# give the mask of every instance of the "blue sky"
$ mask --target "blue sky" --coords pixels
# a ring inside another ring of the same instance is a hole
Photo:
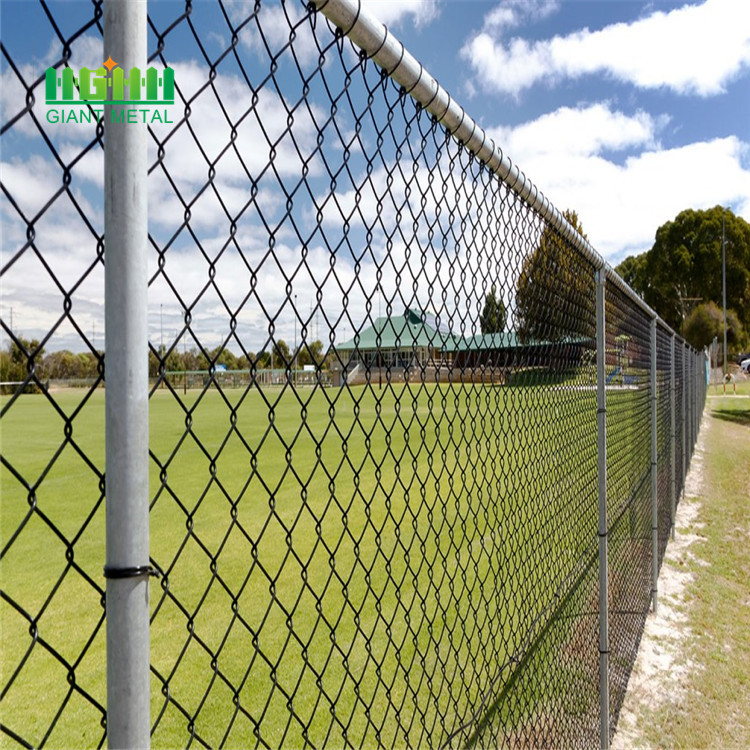
[[[612,263],[651,246],[656,228],[683,209],[725,204],[750,221],[750,1],[712,0],[691,3],[594,0],[373,0],[366,4],[560,209],[575,208],[593,246]],[[329,283],[327,249],[341,232],[341,214],[354,211],[358,173],[365,174],[367,135],[350,156],[351,180],[339,180],[334,201],[325,196],[329,181],[321,153],[310,161],[307,185],[321,212],[299,200],[302,153],[315,151],[316,123],[325,123],[330,105],[318,76],[305,102],[295,110],[294,138],[281,137],[287,128],[285,106],[299,96],[300,73],[314,70],[318,53],[309,31],[299,28],[296,63],[282,54],[276,78],[284,93],[267,82],[258,93],[264,123],[249,115],[238,128],[237,150],[224,152],[232,129],[218,114],[216,96],[206,87],[209,65],[226,49],[232,32],[213,3],[196,2],[190,25],[183,20],[166,34],[165,61],[176,70],[176,81],[186,99],[201,91],[191,106],[191,133],[183,126],[171,137],[167,126],[153,128],[149,158],[156,163],[158,139],[166,139],[165,170],[156,167],[149,178],[151,235],[166,262],[160,271],[157,252],[152,252],[149,316],[151,340],[181,347],[226,343],[233,349],[259,350],[274,336],[289,340],[307,324],[307,337],[325,338],[330,327],[343,339],[374,304],[375,270],[381,264],[385,297],[396,295],[397,265],[407,252],[405,240],[391,249],[395,261],[383,267],[387,228],[375,237],[357,272],[354,262],[364,242],[368,211],[376,213],[373,195],[346,239],[350,258],[337,266],[338,283]],[[49,337],[47,349],[103,346],[103,267],[97,260],[96,234],[102,231],[103,157],[92,125],[46,124],[41,86],[31,113],[23,115],[1,138],[3,183],[13,202],[2,195],[3,265],[24,247],[27,221],[49,205],[34,221],[35,243],[5,269],[0,310],[6,324],[13,308],[14,329],[26,336]],[[256,85],[269,71],[264,45],[281,50],[303,11],[303,3],[268,3],[261,12],[263,35],[253,22],[242,28],[239,50],[244,73],[230,55],[220,64],[215,85],[232,121],[242,117],[250,94],[244,74]],[[6,0],[1,5],[3,46],[28,84],[61,59],[62,41],[38,4]],[[73,1],[48,4],[64,40],[93,17],[90,3]],[[103,60],[101,35],[95,24],[72,42],[72,67],[95,67]],[[6,57],[2,58],[2,124],[24,108],[25,91]],[[399,302],[423,303],[432,280],[447,284],[451,272],[431,266],[418,269],[400,285],[420,289]],[[352,87],[353,111],[339,113],[341,132],[332,141],[332,154],[354,135],[354,116],[365,107],[362,88]],[[267,140],[279,137],[274,173],[259,177],[252,212],[242,211],[249,195],[248,175],[260,175],[267,162]],[[150,2],[154,26],[163,34],[181,14],[180,2]],[[391,147],[373,175],[373,192],[382,187],[396,158]],[[225,1],[229,22],[240,23],[253,3]],[[512,305],[513,259],[497,282]],[[294,225],[285,219],[285,199],[279,189],[295,192]],[[215,159],[217,196],[206,184],[207,164]],[[334,87],[342,85],[342,74],[327,62],[325,70]],[[464,304],[459,317],[482,303],[481,290]],[[70,190],[61,192],[63,164],[71,173]],[[275,259],[267,258],[269,232],[275,236]],[[191,309],[191,335],[184,331],[185,308]],[[230,239],[231,216],[238,216],[235,241]],[[72,300],[72,313],[65,315],[65,294]],[[185,203],[190,207],[189,228],[183,221]],[[298,295],[296,315],[287,295]],[[59,152],[56,160],[41,134]],[[208,282],[211,266],[218,285]],[[229,330],[234,315],[237,336]]]
[[[414,13],[401,16],[395,29],[403,43],[493,136],[559,209],[575,208],[594,246],[613,263],[651,246],[656,228],[684,208],[704,208],[723,203],[750,221],[750,4],[744,0],[708,0],[704,2],[640,2],[633,0],[513,0],[502,2],[469,1],[465,2],[413,2]],[[409,3],[372,2],[374,13],[382,6],[403,7]]]

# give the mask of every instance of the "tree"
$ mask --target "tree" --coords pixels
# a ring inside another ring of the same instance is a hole
[[[45,377],[52,379],[67,379],[81,377],[78,368],[80,364],[78,359],[75,354],[68,350],[59,350],[46,355],[44,359],[44,369]]]
[[[318,365],[322,366],[324,358],[323,353],[323,344],[321,340],[317,339],[309,345],[309,352],[312,364]]]
[[[208,361],[203,353],[195,347],[182,353],[181,368],[176,368],[190,371],[199,371],[208,369]]]
[[[238,369],[237,357],[229,349],[222,346],[218,346],[209,352],[210,360],[215,366],[219,366],[223,365],[228,371],[233,371]]]
[[[78,370],[80,374],[78,377],[89,379],[93,379],[97,377],[98,373],[98,359],[92,352],[83,352],[76,355],[78,362]]]
[[[149,378],[155,378],[159,376],[160,366],[160,360],[150,347],[148,353],[148,374]]]
[[[323,343],[319,340],[308,343],[303,343],[298,350],[297,364],[300,368],[306,365],[315,365],[322,364],[323,356]]]
[[[159,345],[157,355],[149,348],[148,361],[149,378],[155,378],[159,376],[162,366],[165,373],[181,371],[194,368],[185,367],[185,359],[189,354],[184,357],[175,348],[168,352],[166,345]]]
[[[8,343],[7,358],[3,357],[3,365],[2,380],[26,380],[30,369],[38,371],[43,360],[44,348],[39,349],[39,339],[28,340],[19,335],[18,342],[12,341]],[[32,354],[34,358],[32,363],[31,358]]]
[[[686,320],[683,329],[683,334],[689,343],[698,349],[702,349],[710,345],[714,338],[723,340],[723,311],[713,301],[701,304],[694,308]],[[743,328],[736,313],[732,310],[727,310],[727,333],[728,345],[739,345],[744,337]]]
[[[654,244],[648,252],[634,258],[627,258],[615,269],[669,325],[682,333],[693,308],[699,302],[714,302],[720,306],[722,302],[722,217],[726,244],[726,278],[727,306],[735,311],[744,330],[750,329],[750,224],[727,209],[717,206],[707,210],[685,210],[657,229]]]
[[[255,362],[256,369],[270,369],[271,365],[271,356],[270,352],[263,350],[256,355]]]
[[[524,260],[517,284],[516,305],[518,332],[522,341],[559,341],[568,337],[593,336],[595,320],[594,268],[553,226],[547,225],[544,230],[538,247]],[[566,210],[563,215],[568,222],[583,238],[587,240],[575,211]]]
[[[40,348],[40,342],[36,339],[28,340],[19,336],[18,343],[10,341],[6,350],[0,354],[0,382],[20,382],[25,380],[31,370],[39,378],[43,377],[43,348]],[[30,384],[26,388],[27,392],[35,390],[34,384]]]
[[[498,333],[504,331],[507,314],[505,306],[502,300],[497,297],[495,284],[493,284],[489,293],[486,294],[484,306],[480,318],[481,334]]]
[[[284,339],[280,339],[273,344],[274,364],[274,368],[283,368],[292,364],[292,355],[287,344]]]
[[[629,256],[617,266],[616,271],[631,288],[641,294],[648,285],[648,277],[646,269],[647,255],[645,252],[635,256]]]

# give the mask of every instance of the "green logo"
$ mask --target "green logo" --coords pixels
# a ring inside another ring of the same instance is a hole
[[[87,110],[87,114],[59,111],[54,107],[63,106],[84,106],[88,108],[107,105],[127,105],[152,108],[173,105],[175,90],[173,68],[165,67],[161,72],[153,67],[147,68],[144,74],[138,67],[132,67],[128,73],[109,57],[98,69],[81,68],[77,76],[72,68],[47,68],[45,78],[45,99],[48,106],[47,118],[48,122],[91,122],[91,112]],[[167,117],[167,110],[140,109],[135,110],[130,109],[126,119],[124,112],[112,112],[112,122],[171,122]],[[94,110],[93,114],[97,122],[101,119],[102,110]],[[133,117],[138,112],[142,113],[142,118]]]

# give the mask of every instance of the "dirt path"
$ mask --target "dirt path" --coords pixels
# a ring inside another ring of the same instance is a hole
[[[689,472],[686,479],[684,496],[676,511],[675,538],[668,543],[658,582],[658,611],[648,616],[640,646],[619,719],[617,732],[612,743],[612,750],[625,750],[650,747],[644,740],[639,727],[640,719],[646,709],[652,711],[666,705],[679,706],[685,695],[686,677],[699,666],[690,661],[686,653],[685,643],[692,633],[686,624],[686,590],[696,577],[686,569],[688,563],[701,563],[692,550],[694,543],[701,538],[702,524],[698,522],[701,490],[703,485],[703,468],[705,447],[710,441],[711,420],[704,416]]]

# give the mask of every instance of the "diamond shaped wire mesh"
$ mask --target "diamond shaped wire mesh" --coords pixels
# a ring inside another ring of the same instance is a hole
[[[674,372],[674,387],[675,433],[675,475],[676,479],[675,498],[679,499],[683,496],[685,473],[684,467],[689,464],[686,453],[685,446],[686,435],[684,413],[684,406],[688,389],[684,368],[686,354],[684,345],[678,338],[675,345]]]
[[[320,14],[298,3],[149,5],[149,62],[175,69],[176,106],[149,130],[150,350],[151,562],[161,575],[151,588],[152,741],[154,746],[393,747],[599,746],[597,477],[596,270],[591,262]],[[4,283],[18,298],[15,325],[3,315],[2,328],[21,374],[3,389],[2,422],[3,736],[23,746],[105,744],[103,355],[100,350],[104,247],[100,166],[104,127],[79,125],[73,142],[43,118],[43,70],[25,64],[5,39],[3,82],[14,89],[17,103],[3,114],[2,140],[45,173],[34,191],[13,163],[3,172]],[[613,733],[651,598],[650,316],[616,284],[606,285],[606,319],[611,725]],[[659,561],[670,533],[671,449],[670,398],[675,406],[675,487],[678,498],[695,435],[686,422],[701,409],[696,357],[676,339],[672,390],[672,333],[659,327],[657,356]],[[79,20],[38,6],[39,23],[54,37],[54,68],[83,64],[101,49],[101,3],[93,3]],[[51,299],[40,340],[25,340],[18,317],[29,293]],[[55,232],[73,233],[79,250],[72,259],[57,252]],[[47,380],[68,361],[64,390]],[[29,700],[43,680],[47,688],[42,702]]]
[[[104,589],[101,573],[104,521],[104,458],[100,439],[104,428],[100,387],[103,378],[102,325],[101,288],[103,277],[103,225],[100,202],[92,201],[88,172],[101,162],[102,129],[95,124],[82,128],[73,144],[44,118],[44,69],[18,54],[20,39],[2,38],[3,115],[0,136],[4,157],[2,177],[3,258],[0,274],[3,292],[2,337],[2,512],[1,524],[2,608],[2,741],[9,746],[63,746],[78,723],[86,726],[87,745],[100,746],[105,742],[105,695],[102,663],[94,656],[104,651]],[[36,30],[52,40],[45,63],[59,69],[69,64],[83,64],[80,52],[101,37],[101,3],[97,3],[60,20],[43,3],[32,10]],[[52,378],[62,370],[80,387],[59,398]],[[53,250],[63,236],[76,236],[76,251],[66,257]],[[44,319],[34,318],[38,300],[43,300]],[[42,329],[42,336],[28,336],[29,328]],[[72,507],[62,499],[73,495],[78,499]]]
[[[658,509],[658,558],[660,567],[666,550],[672,524],[672,505],[669,497],[672,491],[671,470],[672,453],[671,448],[672,435],[670,406],[672,395],[670,390],[672,359],[672,335],[660,326],[657,326],[657,487]]]
[[[609,565],[610,691],[612,726],[616,724],[643,626],[651,601],[652,510],[651,481],[650,319],[642,310],[634,309],[631,301],[618,289],[608,286],[607,291],[607,339],[606,356],[611,378],[607,395],[607,483],[609,534]]]

